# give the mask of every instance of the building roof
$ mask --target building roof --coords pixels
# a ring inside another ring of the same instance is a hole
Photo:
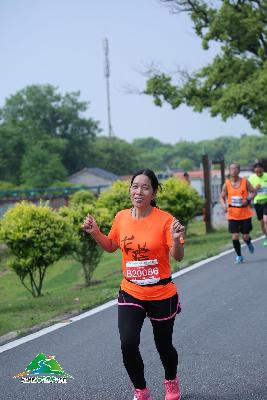
[[[119,179],[123,181],[131,181],[132,177],[132,175],[121,175],[123,176],[119,176]]]
[[[72,178],[85,172],[91,173],[91,174],[99,176],[105,179],[114,181],[115,180],[119,179],[121,178],[117,175],[105,170],[101,168],[96,167],[88,168],[86,167],[80,170],[68,177],[68,178]]]
[[[203,179],[203,170],[194,170],[192,171],[188,171],[189,178],[192,179]],[[221,170],[211,170],[211,176],[216,176],[220,177],[221,172],[219,171]],[[174,176],[179,178],[184,179],[184,172],[174,172]]]

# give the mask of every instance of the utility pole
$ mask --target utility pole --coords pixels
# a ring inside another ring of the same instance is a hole
[[[202,157],[203,170],[204,180],[204,184],[205,204],[205,217],[206,233],[209,233],[213,231],[211,217],[211,193],[210,172],[210,168],[209,159],[207,154],[204,154]]]
[[[109,52],[109,45],[108,40],[109,39],[105,38],[103,44],[104,48],[105,60],[104,73],[106,80],[107,103],[108,125],[108,133],[109,137],[111,137],[113,133],[113,131],[111,121],[111,114],[110,95],[109,81],[110,75],[110,71]]]
[[[221,182],[221,190],[225,182],[225,161],[223,156],[221,159],[222,160],[216,160],[212,161],[212,164],[219,164],[220,166]]]

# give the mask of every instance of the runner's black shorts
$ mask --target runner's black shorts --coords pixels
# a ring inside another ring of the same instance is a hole
[[[258,204],[260,203],[256,204],[254,204],[255,209],[257,216],[258,220],[262,220],[263,219],[263,215],[267,215],[267,203]]]
[[[136,307],[143,310],[145,315],[150,319],[160,321],[167,320],[175,317],[179,313],[181,312],[181,307],[178,294],[177,293],[173,296],[169,298],[161,300],[141,300],[134,297],[122,290],[120,290],[118,296],[118,303],[119,307],[129,306],[132,307]]]
[[[252,225],[251,218],[243,220],[228,220],[228,228],[230,233],[236,233],[249,234],[249,233],[252,229]]]

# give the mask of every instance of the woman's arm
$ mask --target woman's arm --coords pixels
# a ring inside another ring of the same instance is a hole
[[[99,245],[106,251],[111,253],[117,250],[118,246],[116,242],[112,240],[107,236],[101,232],[95,220],[91,215],[87,215],[82,225],[82,229],[86,232],[90,234]]]
[[[182,226],[178,220],[174,218],[174,219],[170,227],[171,234],[173,239],[173,245],[170,250],[170,254],[176,261],[180,261],[183,259],[184,255],[184,248],[182,243],[181,242],[181,238],[185,237],[184,236],[185,229],[183,225]]]
[[[181,261],[183,259],[184,255],[184,248],[182,243],[181,245],[180,239],[177,239],[173,240],[173,245],[171,249],[170,250],[170,255],[177,261]]]

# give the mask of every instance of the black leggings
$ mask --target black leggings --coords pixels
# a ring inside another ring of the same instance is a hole
[[[144,389],[146,386],[146,382],[144,376],[144,364],[139,350],[140,338],[140,334],[146,314],[140,307],[132,306],[118,306],[118,324],[120,336],[123,361],[128,374],[136,390],[137,389]],[[160,321],[150,320],[153,327],[154,338],[157,350],[160,356],[165,372],[165,379],[170,380],[175,379],[177,373],[178,357],[177,350],[173,347],[172,340],[173,328],[175,317],[164,321]]]

